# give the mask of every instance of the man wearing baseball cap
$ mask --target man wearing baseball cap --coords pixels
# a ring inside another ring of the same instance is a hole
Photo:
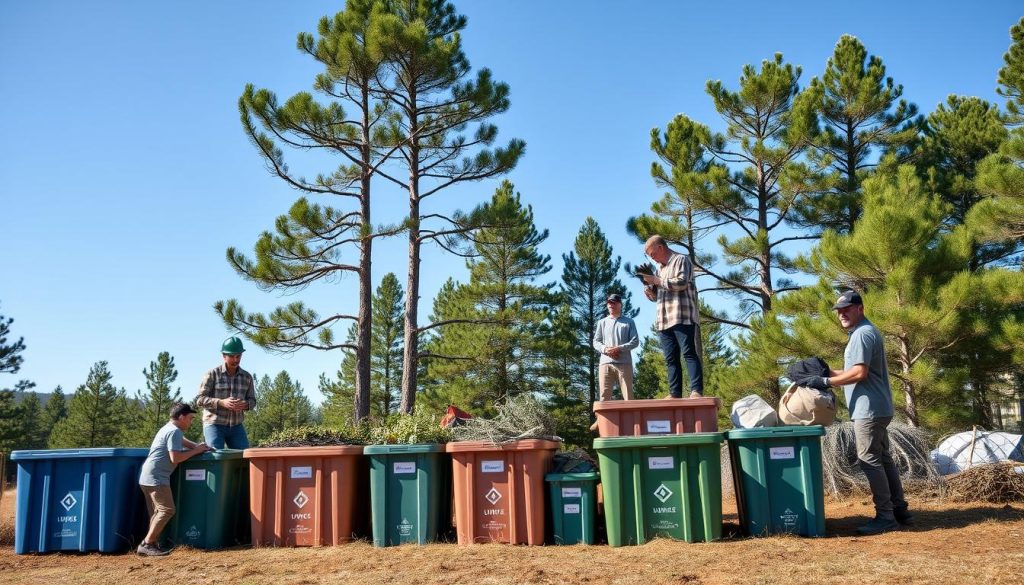
[[[145,556],[165,556],[170,551],[160,547],[158,543],[161,532],[176,511],[170,484],[171,474],[176,466],[194,456],[210,450],[205,443],[195,443],[184,438],[184,431],[190,427],[196,412],[189,404],[175,403],[170,410],[170,420],[157,433],[151,445],[147,458],[143,464],[139,479],[140,488],[143,492],[150,517],[149,528],[144,540],[137,548],[137,554]]]
[[[901,524],[910,524],[912,520],[904,494],[898,470],[891,456],[887,428],[895,415],[882,333],[865,317],[862,296],[855,291],[849,290],[842,293],[833,306],[841,325],[850,335],[844,355],[844,370],[831,370],[829,378],[816,376],[797,381],[799,385],[826,390],[830,386],[842,386],[853,424],[859,466],[867,477],[871,489],[876,512],[875,518],[857,530],[860,534],[873,535],[898,529]]]
[[[634,321],[630,318],[622,315],[622,299],[620,295],[612,293],[607,298],[606,304],[609,315],[597,323],[593,338],[593,347],[600,355],[598,374],[599,374],[599,389],[601,401],[611,400],[613,396],[613,387],[617,382],[624,400],[632,400],[633,371],[631,353],[639,344],[638,332]]]

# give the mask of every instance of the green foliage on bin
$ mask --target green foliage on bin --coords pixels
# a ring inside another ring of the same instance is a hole
[[[384,418],[372,420],[367,424],[367,443],[372,444],[405,444],[446,443],[452,440],[452,434],[449,429],[441,427],[441,417],[428,409],[417,406],[412,414],[393,414]]]
[[[316,425],[289,428],[276,432],[259,442],[259,447],[298,447],[321,446],[350,445],[360,445],[366,443],[366,426],[332,428]]]

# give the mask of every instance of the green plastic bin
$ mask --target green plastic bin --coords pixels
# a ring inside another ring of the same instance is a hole
[[[554,543],[558,545],[595,544],[595,529],[597,509],[596,502],[596,488],[599,478],[598,472],[584,472],[580,473],[548,473],[545,478],[549,485]]]
[[[362,452],[370,458],[370,495],[373,542],[375,546],[382,547],[411,543],[420,545],[436,541],[442,528],[442,522],[449,518],[451,492],[449,474],[451,466],[443,444],[416,444],[412,445],[367,445]]]
[[[726,433],[741,527],[746,535],[759,536],[785,533],[806,536],[825,536],[825,524],[822,460],[820,439],[825,433],[823,426],[814,425],[731,430]]]
[[[667,537],[688,542],[717,540],[721,537],[722,523],[721,466],[720,450],[723,439],[722,433],[692,433],[679,435],[599,438],[593,442],[599,458],[608,541],[610,546],[642,544],[655,537]]]
[[[211,550],[251,543],[249,508],[249,462],[243,458],[243,450],[223,449],[195,456],[177,466],[171,477],[171,486],[175,502],[176,510],[163,537],[175,545],[185,545],[200,549]]]

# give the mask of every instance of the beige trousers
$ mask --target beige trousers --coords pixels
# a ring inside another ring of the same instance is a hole
[[[176,510],[172,493],[170,486],[149,486],[139,485],[145,496],[146,503],[150,516],[149,530],[145,540],[150,543],[156,543],[165,526],[174,515]]]
[[[618,383],[622,395],[625,400],[633,400],[633,395],[632,391],[633,385],[633,368],[631,363],[628,362],[624,363],[607,363],[599,365],[599,382],[600,400],[603,401],[613,400],[613,386]]]

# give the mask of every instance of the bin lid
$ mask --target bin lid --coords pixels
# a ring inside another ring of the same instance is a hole
[[[238,449],[222,449],[214,451],[208,452],[190,458],[186,463],[194,461],[214,461],[240,459],[243,457],[244,450]]]
[[[552,483],[563,482],[590,481],[597,481],[599,478],[599,472],[578,472],[576,473],[550,473],[545,475],[545,480]]]
[[[715,432],[711,433],[693,433],[666,435],[644,435],[629,437],[611,437],[594,439],[593,446],[595,450],[606,449],[612,449],[658,447],[705,445],[722,443],[724,439],[723,433]]]
[[[717,397],[704,397],[700,398],[676,398],[654,399],[620,400],[598,401],[594,402],[593,409],[595,413],[623,410],[633,411],[638,410],[661,410],[683,408],[712,407],[716,409],[720,406],[721,402]]]
[[[308,457],[325,457],[345,455],[361,455],[364,449],[363,445],[337,445],[332,446],[290,447],[266,448],[252,448],[244,450],[243,456],[247,459],[262,458],[285,458]]]
[[[825,433],[824,427],[820,425],[810,425],[808,426],[794,426],[762,427],[746,429],[733,429],[725,433],[727,440],[760,439],[783,439],[791,437],[800,437],[823,436]]]
[[[437,453],[445,451],[445,444],[422,443],[424,444],[395,444],[369,445],[364,447],[363,453],[367,455],[387,455],[410,454]]]
[[[113,457],[128,457],[147,458],[149,450],[144,448],[83,448],[79,449],[28,450],[18,450],[11,453],[10,460],[32,460],[55,459],[88,458]]]
[[[451,442],[446,445],[446,450],[448,453],[459,452],[491,452],[510,451],[533,450],[553,450],[558,449],[561,441],[541,439],[522,439],[512,442],[496,445],[488,441],[463,441]]]

